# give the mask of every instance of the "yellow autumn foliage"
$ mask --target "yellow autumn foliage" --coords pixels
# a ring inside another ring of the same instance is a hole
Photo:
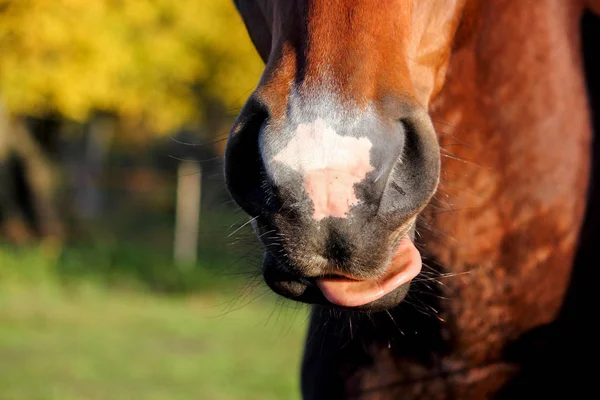
[[[95,110],[111,111],[128,120],[142,122],[156,131],[165,132],[186,124],[201,122],[206,116],[201,99],[215,99],[231,110],[239,107],[255,86],[263,66],[251,43],[231,0],[0,0],[0,99],[11,113],[35,115],[57,112],[68,118],[83,121]]]

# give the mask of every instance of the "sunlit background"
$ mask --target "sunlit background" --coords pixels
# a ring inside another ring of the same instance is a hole
[[[0,399],[298,399],[299,366],[307,310],[275,299],[257,276],[261,257],[244,215],[230,199],[223,184],[222,157],[227,132],[240,107],[255,86],[263,67],[230,0],[0,0]]]

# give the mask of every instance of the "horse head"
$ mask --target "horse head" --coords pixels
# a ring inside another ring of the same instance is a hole
[[[428,112],[429,103],[441,89],[458,27],[462,20],[465,2],[460,0],[419,1],[395,0],[380,2],[365,0],[237,0],[237,5],[252,39],[266,66],[259,84],[243,108],[230,133],[225,156],[225,170],[228,189],[239,206],[251,216],[253,228],[265,249],[263,272],[266,283],[277,293],[295,300],[347,308],[383,309],[393,307],[403,300],[412,279],[421,271],[421,256],[413,243],[416,218],[435,194],[440,174],[440,152],[435,131]]]

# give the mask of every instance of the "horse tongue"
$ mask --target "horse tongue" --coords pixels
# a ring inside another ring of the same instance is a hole
[[[401,241],[388,269],[382,276],[373,279],[365,280],[354,280],[342,278],[321,278],[317,279],[317,285],[327,300],[334,304],[345,307],[356,307],[364,305],[377,300],[390,293],[402,285],[410,281],[419,274],[421,267],[421,258],[419,252],[409,238],[405,237]]]

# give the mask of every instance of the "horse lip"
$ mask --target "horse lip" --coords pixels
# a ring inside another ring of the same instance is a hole
[[[409,237],[404,236],[401,241],[392,260],[385,273],[376,278],[364,280],[349,279],[344,276],[324,277],[317,278],[316,283],[327,300],[333,304],[348,308],[364,306],[379,300],[408,283],[417,276],[421,269],[421,256]]]
[[[280,270],[281,266],[273,258],[266,257],[263,274],[265,275],[265,282],[275,293],[291,300],[310,304],[349,310],[375,312],[382,311],[396,305],[403,300],[410,286],[410,282],[401,285],[393,291],[387,294],[381,298],[372,302],[358,306],[348,307],[333,303],[326,298],[318,286],[316,277],[301,277],[291,273]],[[390,298],[395,299],[390,302]]]

